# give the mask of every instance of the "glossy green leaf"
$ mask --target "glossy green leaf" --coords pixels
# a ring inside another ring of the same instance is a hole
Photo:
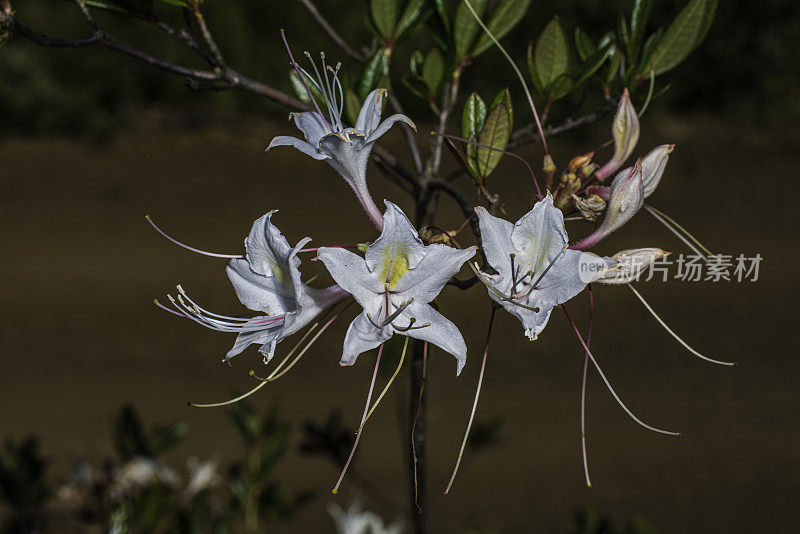
[[[569,54],[568,41],[557,17],[555,17],[544,29],[537,42],[534,54],[536,71],[542,86],[546,88],[557,78],[568,71]]]
[[[638,59],[641,44],[644,37],[644,32],[653,4],[653,0],[635,0],[631,16],[630,35],[628,46],[628,54],[630,65],[634,65]]]
[[[443,81],[444,77],[445,64],[444,59],[439,49],[434,47],[429,52],[425,59],[421,76],[428,88],[430,93],[434,95],[438,93],[438,89]]]
[[[307,104],[311,104],[311,99],[297,72],[293,69],[289,71],[290,83],[295,94],[301,101]],[[324,100],[323,96],[311,82],[307,76],[303,75],[307,86],[317,103],[321,104]]]
[[[400,6],[400,0],[370,0],[370,13],[375,26],[378,30],[381,37],[385,38],[389,38],[394,32],[398,17]]]
[[[421,68],[425,61],[425,57],[421,51],[417,50],[410,56],[409,66],[412,73],[417,76],[421,75]]]
[[[684,61],[694,47],[703,26],[706,6],[708,0],[690,0],[666,31],[653,53],[646,70],[653,69],[656,75],[665,73]]]
[[[532,82],[537,92],[543,95],[545,93],[543,85],[539,77],[537,72],[534,57],[533,44],[534,43],[530,42],[527,51],[527,63],[529,75]]]
[[[486,116],[487,109],[485,103],[477,93],[473,92],[466,100],[462,113],[461,134],[463,138],[468,139],[472,136],[477,137],[483,128]]]
[[[619,73],[622,57],[622,53],[616,45],[612,45],[609,54],[610,59],[609,66],[606,72],[605,81],[606,86],[610,85]]]
[[[509,112],[506,108],[505,104],[501,103],[492,109],[486,117],[485,123],[478,140],[482,144],[500,150],[505,150],[510,137],[511,131],[509,120]],[[502,152],[479,146],[477,148],[476,162],[478,174],[485,180],[495,168],[502,157]]]
[[[651,62],[650,59],[654,52],[664,33],[663,29],[659,29],[658,31],[649,36],[642,49],[642,52],[639,73],[641,75],[649,75]]]
[[[548,99],[553,102],[558,100],[567,96],[574,86],[574,82],[572,78],[569,74],[563,74],[552,82],[548,90]]]
[[[448,35],[451,33],[450,16],[449,14],[450,8],[448,0],[433,0],[435,5],[436,11],[438,15],[439,20],[442,26]]]
[[[427,0],[410,0],[406,6],[394,31],[394,35],[396,38],[400,37],[413,26],[420,19]]]
[[[516,26],[525,14],[532,0],[502,0],[488,18],[487,26],[496,39],[500,40],[512,29]],[[474,58],[490,48],[493,44],[489,36],[484,31],[479,38],[471,54]]]
[[[506,87],[497,94],[491,102],[487,109],[493,109],[501,103],[505,105],[509,115],[509,128],[513,130],[513,106],[509,89]]]
[[[718,0],[706,0],[705,6],[700,29],[694,45],[695,48],[703,41],[712,25],[718,4]]]
[[[477,14],[482,18],[487,6],[487,0],[462,0],[457,7],[453,27],[453,38],[455,42],[455,55],[456,61],[460,61],[468,56],[478,34],[480,30],[480,26],[464,2],[469,2]]]
[[[612,52],[612,45],[607,45],[594,53],[591,57],[589,57],[577,72],[574,81],[574,87],[577,87],[581,85],[597,72],[608,59]]]
[[[356,90],[357,94],[362,101],[366,98],[370,91],[378,87],[384,77],[389,75],[389,69],[388,60],[383,50],[379,49],[373,55],[364,66],[357,83]]]
[[[589,36],[579,28],[575,29],[574,39],[577,52],[581,60],[585,62],[597,52],[597,48],[594,44]]]
[[[627,25],[626,20],[622,13],[619,13],[618,17],[617,32],[617,36],[624,49],[627,50],[629,47],[629,33]]]

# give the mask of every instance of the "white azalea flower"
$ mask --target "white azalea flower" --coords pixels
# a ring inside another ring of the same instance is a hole
[[[327,119],[309,90],[309,95],[317,110],[289,115],[304,135],[305,140],[289,136],[278,136],[272,139],[266,151],[277,146],[291,146],[318,160],[325,160],[342,176],[355,193],[367,213],[377,226],[381,220],[381,214],[368,191],[366,180],[366,169],[371,149],[375,142],[397,122],[404,122],[416,130],[416,126],[410,118],[401,114],[393,114],[382,122],[380,118],[387,93],[386,89],[376,89],[368,95],[362,106],[354,127],[346,127],[343,122],[344,103],[342,85],[338,78],[339,64],[335,69],[325,65],[325,57],[322,53],[322,74],[312,60],[314,75],[295,64],[299,74],[309,81],[322,96],[328,112]]]
[[[363,306],[363,312],[352,321],[345,338],[341,365],[352,365],[360,354],[379,346],[397,333],[432,343],[456,357],[458,374],[466,361],[466,345],[460,332],[454,324],[429,305],[446,283],[476,251],[476,247],[458,250],[442,244],[424,245],[413,226],[399,207],[386,200],[387,209],[383,216],[382,236],[368,247],[364,258],[342,248],[323,247],[319,249],[318,255],[336,282]]]
[[[562,211],[554,207],[552,197],[549,192],[544,199],[536,203],[532,209],[515,223],[494,216],[482,207],[475,207],[479,220],[483,247],[488,263],[498,274],[480,273],[489,288],[489,296],[522,322],[527,338],[535,340],[547,324],[553,308],[577,295],[587,284],[579,275],[581,268],[591,268],[602,269],[605,264],[601,259],[583,258],[581,252],[568,248],[568,237],[565,229]],[[587,260],[597,266],[583,265]]]
[[[278,210],[273,210],[255,221],[245,243],[246,255],[242,258],[233,258],[226,267],[226,271],[240,301],[249,309],[264,314],[249,318],[234,317],[216,314],[203,308],[193,300],[178,286],[180,292],[177,300],[170,298],[183,315],[212,330],[238,333],[237,339],[232,349],[226,355],[224,362],[239,354],[252,344],[262,345],[259,350],[268,361],[272,358],[277,343],[301,329],[328,307],[347,297],[347,292],[335,285],[324,289],[312,288],[301,282],[299,267],[301,261],[296,255],[311,238],[304,238],[295,247],[291,247],[287,240],[271,221],[271,217]]]
[[[397,523],[385,525],[380,517],[375,513],[370,511],[364,510],[358,502],[354,502],[344,511],[336,502],[329,505],[328,510],[335,522],[336,528],[338,534],[400,534],[403,530],[401,524]]]

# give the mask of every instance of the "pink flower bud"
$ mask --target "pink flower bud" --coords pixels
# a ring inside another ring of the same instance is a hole
[[[640,130],[639,119],[633,106],[627,89],[625,89],[619,103],[618,108],[612,126],[612,136],[614,143],[614,154],[610,161],[598,170],[595,175],[599,181],[604,180],[619,168],[632,153],[638,141]]]

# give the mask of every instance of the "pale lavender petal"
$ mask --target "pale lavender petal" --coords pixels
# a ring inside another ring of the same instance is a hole
[[[372,144],[364,144],[364,138],[356,133],[346,135],[338,132],[323,137],[320,143],[320,148],[328,157],[328,162],[347,182],[353,188],[357,195],[366,195],[366,169]]]
[[[302,131],[307,142],[314,148],[318,148],[322,138],[331,132],[326,121],[320,114],[314,111],[309,112],[295,113],[290,114],[298,128]]]
[[[403,122],[407,124],[416,131],[416,126],[412,120],[403,114],[395,114],[390,116],[378,125],[376,129],[370,133],[368,135],[365,142],[368,144],[374,143],[379,138],[383,135],[397,122]]]
[[[363,133],[365,137],[369,136],[379,125],[387,90],[383,88],[372,90],[366,98],[361,108],[355,124],[355,129]]]
[[[383,286],[378,280],[377,276],[369,270],[363,258],[345,249],[334,247],[321,247],[318,251],[318,257],[324,264],[336,283],[344,290],[351,294],[366,309],[383,290]]]
[[[253,272],[245,259],[232,259],[226,267],[226,272],[240,301],[249,309],[266,313],[270,315],[279,315],[295,310],[295,303],[294,294],[290,286],[284,285],[279,282],[273,277],[269,277]]]
[[[552,196],[548,193],[544,200],[540,201],[514,225],[511,235],[511,241],[518,252],[516,260],[522,267],[523,274],[529,270],[533,270],[533,279],[535,280],[561,252],[568,240],[564,225],[563,214],[558,208],[554,207]]]
[[[262,347],[272,345],[274,353],[274,346],[277,337],[281,329],[279,322],[275,327],[240,333],[237,337],[233,347],[226,353],[226,359],[229,359],[239,354],[252,344],[260,344]],[[249,320],[245,326],[254,326],[268,318],[260,316]],[[269,352],[266,356],[271,359],[272,352]]]
[[[394,323],[401,327],[406,327],[404,321],[408,321],[411,316],[415,318],[414,326],[419,327],[429,323],[429,325],[421,328],[414,328],[406,332],[401,333],[420,340],[429,342],[454,356],[457,361],[457,376],[461,371],[466,362],[467,348],[462,335],[457,327],[448,319],[429,305],[413,302]]]
[[[482,247],[489,264],[506,278],[510,278],[510,254],[518,253],[511,241],[511,235],[514,228],[514,224],[504,219],[493,216],[484,207],[476,206],[474,212],[478,215]]]
[[[252,270],[257,273],[266,276],[273,276],[281,283],[286,285],[290,282],[287,270],[288,265],[286,259],[292,249],[285,237],[271,222],[271,218],[277,209],[269,212],[254,222],[250,232],[245,240],[246,258]]]
[[[350,365],[354,364],[358,356],[364,352],[374,349],[386,341],[393,335],[390,327],[377,329],[366,316],[366,312],[361,312],[351,323],[346,334],[343,347],[343,353],[340,362],[341,365]]]
[[[306,142],[297,138],[289,136],[276,136],[270,143],[266,151],[278,146],[291,146],[311,157],[318,160],[328,159],[329,156],[317,148]]]
[[[370,271],[376,274],[381,285],[388,283],[391,289],[409,269],[414,269],[422,260],[426,253],[426,248],[420,239],[416,230],[409,220],[400,208],[391,202],[385,200],[386,210],[383,217],[383,229],[380,237],[368,247],[365,256],[366,263]]]
[[[449,279],[459,272],[463,264],[475,255],[476,247],[470,247],[466,249],[457,249],[441,244],[433,244],[425,247],[425,255],[421,262],[409,271],[392,287],[392,291],[397,294],[403,296],[407,293],[415,298],[415,302],[426,304],[433,300],[440,292]]]

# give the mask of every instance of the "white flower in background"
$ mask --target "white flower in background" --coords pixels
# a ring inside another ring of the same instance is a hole
[[[401,114],[393,114],[382,122],[380,118],[387,93],[386,89],[377,89],[371,92],[364,101],[354,127],[346,127],[343,122],[344,99],[341,82],[338,78],[339,63],[335,69],[326,65],[324,53],[320,54],[322,62],[322,73],[311,59],[310,54],[306,53],[314,70],[314,76],[293,62],[303,83],[308,80],[322,97],[328,112],[327,119],[314,98],[312,90],[307,91],[317,111],[290,114],[306,140],[288,136],[277,136],[270,142],[267,151],[276,146],[291,146],[316,159],[327,161],[348,183],[372,221],[380,228],[381,214],[368,191],[366,180],[366,169],[372,145],[397,122],[404,122],[416,130],[416,126],[410,118]]]
[[[204,309],[187,295],[180,286],[177,300],[169,297],[183,315],[206,327],[216,331],[238,333],[234,347],[226,354],[225,361],[239,354],[252,344],[262,345],[259,350],[268,361],[272,358],[277,343],[301,329],[327,308],[349,295],[336,285],[323,289],[316,289],[302,283],[299,268],[301,262],[297,254],[311,239],[306,237],[293,248],[270,220],[276,209],[255,221],[245,243],[246,254],[244,258],[231,259],[226,270],[238,298],[246,308],[265,314],[250,318],[244,318],[220,315]]]
[[[515,223],[494,216],[482,207],[476,207],[475,211],[479,218],[482,244],[488,263],[497,273],[481,273],[482,278],[489,288],[489,296],[522,322],[527,338],[535,340],[547,324],[553,308],[577,295],[588,284],[579,276],[581,268],[601,270],[605,263],[599,258],[587,265],[581,259],[581,252],[568,248],[568,237],[565,229],[562,211],[554,207],[552,196],[548,193],[544,199],[536,203],[532,209]]]
[[[363,258],[343,248],[321,247],[317,255],[324,263],[334,280],[355,298],[363,308],[363,312],[352,321],[345,338],[341,365],[352,365],[360,354],[379,346],[397,333],[432,343],[457,358],[457,373],[461,372],[466,360],[466,345],[460,332],[454,324],[429,305],[446,283],[476,251],[476,246],[465,249],[455,249],[442,244],[424,245],[410,221],[395,204],[385,200],[387,208],[383,218],[383,229],[380,237],[368,247]]]
[[[376,513],[364,510],[358,502],[353,502],[345,512],[337,503],[331,503],[327,509],[335,521],[337,534],[399,534],[403,531],[400,523],[394,523],[390,525],[385,525],[380,517]]]

